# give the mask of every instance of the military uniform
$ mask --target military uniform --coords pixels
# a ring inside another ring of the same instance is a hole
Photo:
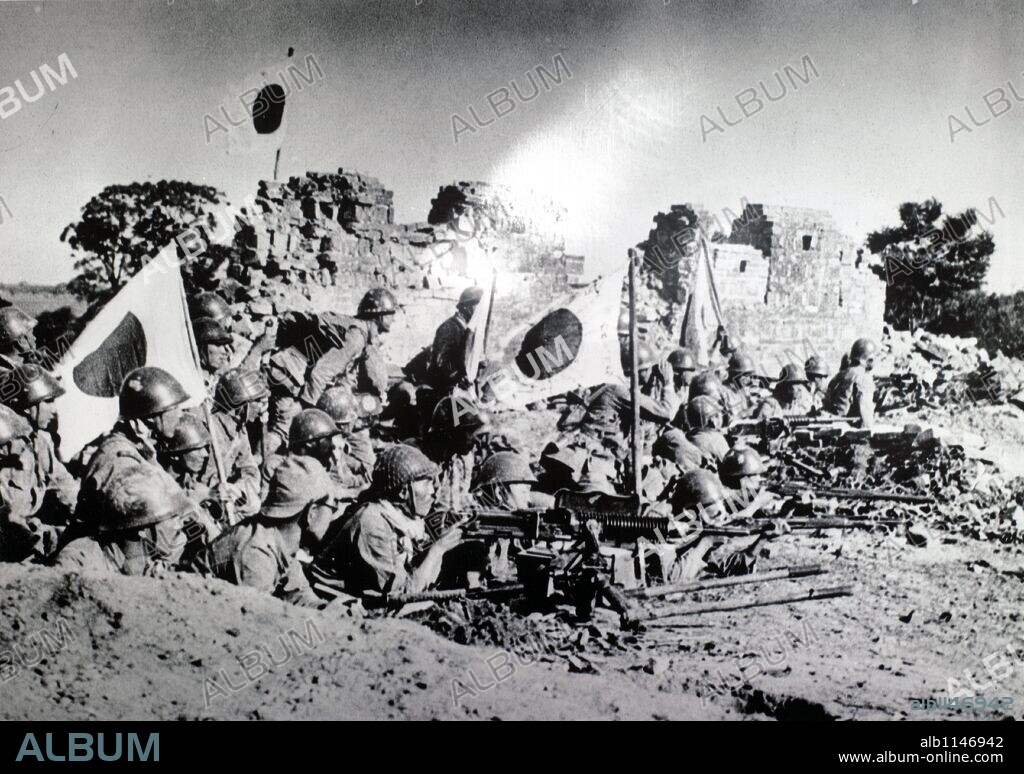
[[[354,319],[349,321],[348,327],[340,328],[339,332],[343,338],[341,344],[328,350],[312,367],[307,375],[305,385],[299,397],[306,404],[315,405],[326,388],[336,384],[348,386],[353,392],[360,391],[373,392],[383,398],[387,393],[387,367],[379,348],[380,338],[373,328],[363,321]]]
[[[802,416],[810,413],[812,406],[812,398],[809,392],[805,391],[800,393],[796,401],[784,403],[776,396],[770,397],[761,402],[754,414],[754,419],[791,416]]]
[[[456,313],[447,319],[437,328],[430,352],[430,356],[426,376],[429,384],[441,395],[446,395],[468,377],[465,373],[469,332],[468,323],[460,314]]]
[[[692,431],[687,434],[687,439],[703,453],[705,462],[712,461],[715,469],[729,451],[729,444],[725,437],[717,430],[707,429]]]
[[[294,551],[286,545],[279,530],[262,522],[258,515],[246,519],[229,528],[210,544],[207,554],[207,567],[214,576],[232,583],[258,589],[289,602],[302,606],[319,607],[321,602],[311,589]]]
[[[141,463],[155,461],[157,457],[156,450],[151,444],[137,436],[126,421],[119,421],[110,432],[100,438],[88,463],[85,474],[82,479],[75,511],[75,519],[85,525],[93,521],[103,506],[100,500],[105,489],[128,469]]]
[[[29,437],[12,441],[10,458],[0,470],[0,482],[3,486],[10,504],[12,515],[29,516],[36,515],[42,508],[48,492],[53,492],[51,505],[57,513],[48,516],[67,517],[74,511],[80,486],[57,457],[53,441],[48,432],[36,430]]]
[[[861,418],[866,424],[870,424],[873,418],[874,379],[862,365],[854,365],[840,371],[829,383],[822,405],[824,410],[838,416],[859,416],[862,403],[869,409],[869,415]]]

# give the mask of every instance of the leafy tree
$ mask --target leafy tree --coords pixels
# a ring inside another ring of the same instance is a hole
[[[79,273],[68,285],[68,291],[92,304],[102,303],[112,296],[158,252],[199,221],[222,200],[223,194],[213,187],[182,181],[161,181],[108,186],[85,205],[80,222],[67,225],[60,238],[81,255],[74,262]],[[210,271],[224,259],[229,248],[212,243],[198,259],[181,264],[188,283],[198,282],[197,272]],[[178,256],[183,259],[184,253],[178,245]]]
[[[972,208],[956,215],[946,216],[939,224],[943,205],[933,198],[922,202],[906,202],[899,207],[900,226],[884,228],[869,235],[867,242],[870,251],[883,254],[883,266],[873,269],[887,280],[885,320],[898,328],[930,327],[942,310],[964,293],[979,290],[984,280],[995,245],[991,234],[978,226],[978,211]]]

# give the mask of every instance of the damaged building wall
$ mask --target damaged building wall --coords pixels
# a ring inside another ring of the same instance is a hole
[[[261,181],[255,201],[256,212],[236,238],[237,258],[227,267],[227,276],[241,283],[241,299],[258,326],[260,319],[290,309],[353,314],[365,290],[379,285],[393,290],[403,307],[391,334],[385,337],[385,354],[391,362],[402,365],[431,341],[436,326],[453,313],[458,294],[468,285],[490,281],[474,264],[482,253],[492,259],[497,269],[498,302],[492,316],[491,341],[494,345],[578,282],[583,270],[583,258],[565,255],[558,225],[563,213],[551,205],[542,219],[516,210],[505,190],[482,183],[460,182],[442,187],[432,203],[428,223],[395,224],[393,194],[374,177],[341,168],[337,173],[311,173],[283,181]]]
[[[874,275],[851,240],[838,231],[828,211],[755,204],[746,206],[742,215],[734,219],[725,241],[709,241],[709,252],[724,320],[733,344],[760,359],[759,368],[773,377],[792,358],[805,359],[813,350],[826,358],[834,369],[855,338],[862,336],[880,338],[883,326],[884,282]],[[655,226],[645,244],[645,305],[649,307],[643,315],[656,330],[649,335],[667,345],[678,342],[695,265],[698,234],[713,234],[713,217],[697,206],[675,205],[654,218]]]

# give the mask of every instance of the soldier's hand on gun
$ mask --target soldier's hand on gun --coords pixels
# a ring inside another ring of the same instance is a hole
[[[462,530],[456,527],[448,530],[439,537],[434,545],[437,550],[443,553],[457,546],[462,541],[463,535]]]

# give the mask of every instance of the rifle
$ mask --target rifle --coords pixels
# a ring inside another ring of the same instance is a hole
[[[879,519],[869,518],[858,519],[852,518],[821,518],[799,517],[777,517],[759,516],[754,519],[760,521],[784,521],[788,527],[793,530],[844,529],[870,529],[877,526],[893,527],[906,525],[909,520],[898,518],[883,518]]]
[[[881,490],[842,488],[816,488],[812,484],[804,482],[791,482],[778,485],[775,490],[780,494],[787,496],[799,496],[806,492],[814,497],[819,498],[854,499],[869,501],[886,501],[923,504],[934,504],[935,498],[928,496],[889,492]]]

